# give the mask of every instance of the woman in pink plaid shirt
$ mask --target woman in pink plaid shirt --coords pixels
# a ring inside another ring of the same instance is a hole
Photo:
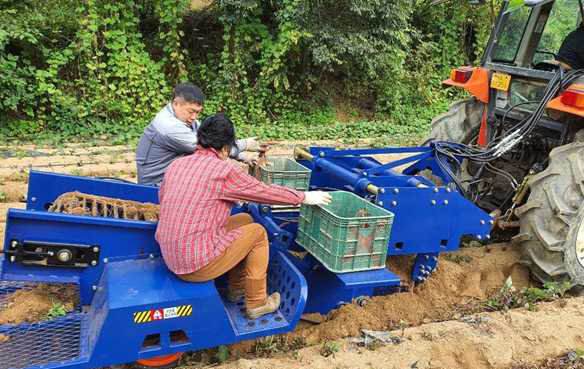
[[[286,187],[264,184],[246,173],[238,166],[228,160],[231,148],[235,143],[235,133],[233,123],[223,114],[208,117],[200,127],[198,133],[198,147],[193,154],[174,160],[167,169],[159,191],[160,217],[156,234],[166,264],[178,277],[186,281],[197,282],[212,280],[229,271],[228,280],[228,299],[234,303],[245,296],[247,316],[252,319],[277,310],[280,304],[280,296],[278,291],[267,297],[266,281],[269,252],[266,230],[247,214],[230,215],[234,202],[239,200],[269,204],[303,204],[313,205],[330,203],[331,198],[328,193],[319,191],[299,192]]]

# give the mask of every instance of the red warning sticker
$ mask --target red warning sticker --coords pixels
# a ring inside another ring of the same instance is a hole
[[[151,320],[160,320],[164,319],[163,311],[162,309],[158,309],[156,310],[151,310]]]

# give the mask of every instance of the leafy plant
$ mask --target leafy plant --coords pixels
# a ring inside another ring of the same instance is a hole
[[[76,168],[71,170],[71,174],[75,176],[81,176],[82,174],[82,173],[81,169]]]
[[[543,284],[543,288],[528,288],[523,292],[526,299],[528,303],[534,303],[542,301],[552,301],[558,299],[563,298],[566,293],[569,289],[573,287],[571,283],[567,281],[560,282],[547,282]]]
[[[287,342],[287,346],[286,344],[288,350],[298,350],[306,346],[306,339],[302,337],[296,337],[291,340],[292,341]]]
[[[520,307],[526,307],[529,309],[535,309],[537,303],[541,302],[557,300],[563,298],[568,290],[573,286],[569,281],[555,282],[547,282],[540,288],[535,287],[525,288],[518,292],[513,286],[510,276],[498,292],[484,302],[485,308],[492,310],[505,310]]]
[[[494,11],[489,6],[469,7],[466,0],[454,0],[435,7],[425,0],[320,1],[282,0],[216,1],[210,7],[194,11],[189,9],[190,0],[130,0],[122,2],[108,0],[66,1],[0,0],[0,137],[30,140],[49,139],[52,145],[62,145],[65,139],[106,136],[115,144],[135,143],[143,128],[169,99],[172,87],[178,82],[189,80],[202,86],[207,96],[204,115],[223,110],[235,121],[240,136],[252,134],[264,139],[343,139],[348,141],[360,137],[397,137],[414,142],[428,130],[431,117],[446,108],[461,92],[440,89],[440,82],[452,67],[478,61],[488,35]],[[350,124],[337,123],[337,110],[348,112]]]
[[[276,353],[280,352],[285,351],[285,344],[281,336],[267,336],[262,338],[261,338],[255,342],[252,348],[252,352],[260,356],[265,356],[269,357]]]
[[[323,357],[328,357],[332,355],[334,356],[335,353],[339,351],[341,346],[339,342],[331,341],[327,341],[322,344],[322,345],[320,349],[320,355],[325,356]]]
[[[64,305],[64,304],[59,301],[54,301],[53,300],[52,305],[47,314],[47,319],[53,319],[62,316],[67,315],[68,311]]]
[[[228,347],[224,345],[220,345],[217,350],[217,351],[214,356],[218,363],[222,363],[226,362],[229,358],[230,357],[230,353]]]

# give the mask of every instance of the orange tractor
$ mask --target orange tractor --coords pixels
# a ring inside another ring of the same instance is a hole
[[[444,154],[445,168],[454,168],[459,187],[467,197],[496,217],[498,228],[511,232],[511,241],[523,248],[523,263],[529,266],[534,276],[543,281],[568,279],[575,285],[584,285],[584,70],[572,68],[564,63],[558,53],[566,38],[574,32],[584,32],[582,23],[583,5],[581,0],[504,0],[483,57],[480,66],[454,69],[445,84],[465,89],[472,95],[470,99],[453,104],[448,112],[434,119],[428,141]],[[584,49],[584,43],[575,47]]]

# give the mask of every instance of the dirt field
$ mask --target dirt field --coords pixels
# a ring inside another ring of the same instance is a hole
[[[437,271],[426,283],[399,294],[373,298],[364,306],[346,305],[323,316],[310,316],[299,324],[295,331],[284,336],[230,345],[226,363],[217,365],[216,350],[187,354],[183,359],[183,369],[207,367],[252,369],[277,368],[322,368],[487,369],[565,368],[580,368],[578,351],[584,348],[584,298],[576,297],[503,312],[488,312],[484,304],[510,277],[516,290],[530,286],[529,272],[518,264],[519,251],[510,244],[496,244],[486,246],[466,248],[455,254],[441,256]],[[4,232],[6,208],[23,208],[26,196],[28,171],[32,169],[71,174],[116,177],[136,181],[133,147],[77,145],[56,149],[49,149],[30,146],[0,148],[0,198],[0,232]],[[390,343],[359,344],[352,341],[363,335],[363,330],[387,331]],[[411,257],[397,257],[388,259],[388,268],[407,279]],[[269,155],[290,155],[295,144],[309,145],[309,142],[284,142],[274,146]],[[334,146],[335,142],[319,142],[324,146]],[[384,161],[388,156],[379,156]]]
[[[276,355],[272,358],[241,359],[218,367],[224,369],[283,369],[304,367],[314,369],[358,369],[384,368],[389,369],[510,369],[524,362],[533,363],[560,355],[574,348],[584,346],[584,322],[582,309],[584,298],[577,298],[568,300],[540,305],[538,311],[518,309],[502,313],[484,313],[449,321],[424,324],[414,327],[388,331],[393,338],[393,342],[376,347],[362,347],[349,339],[337,340],[335,346],[328,342],[301,349],[292,353]],[[337,348],[336,352],[325,358],[326,346]],[[537,368],[532,365],[524,368]]]
[[[511,275],[515,288],[520,289],[529,286],[528,271],[518,264],[519,254],[516,250],[505,245],[499,244],[487,247],[465,249],[457,253],[460,257],[459,262],[452,261],[445,257],[440,257],[438,269],[426,283],[413,287],[407,292],[380,297],[375,297],[363,307],[351,304],[342,307],[328,315],[323,323],[315,326],[302,326],[295,332],[291,334],[291,338],[301,337],[310,345],[346,337],[359,336],[362,329],[385,330],[399,327],[419,325],[429,321],[440,321],[452,319],[469,313],[478,308],[475,303],[500,289],[507,278]],[[413,259],[406,257],[389,258],[389,268],[402,274],[406,279]]]
[[[486,369],[539,368],[539,360],[547,360],[584,346],[583,298],[573,298],[550,303],[542,303],[531,309],[520,308],[502,312],[489,312],[482,303],[500,289],[509,276],[517,290],[531,286],[528,271],[518,264],[519,251],[505,244],[497,244],[485,247],[465,248],[454,254],[440,257],[438,270],[427,282],[407,292],[374,298],[366,306],[347,305],[331,312],[318,324],[301,322],[294,332],[283,336],[276,341],[264,338],[254,342],[245,342],[229,347],[231,361],[217,368],[234,369],[309,368],[357,368]],[[381,331],[389,337],[389,343],[374,342],[366,345],[353,341],[361,336],[364,330]],[[184,369],[212,366],[213,357],[195,357],[193,362],[185,361]],[[389,261],[391,270],[407,272],[403,265],[409,265],[407,257]],[[299,343],[308,347],[291,350],[284,343]]]

